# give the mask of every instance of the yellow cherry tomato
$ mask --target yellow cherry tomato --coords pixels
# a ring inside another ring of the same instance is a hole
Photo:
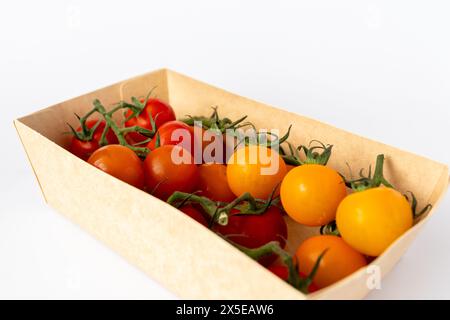
[[[291,218],[300,223],[309,226],[321,226],[327,224],[335,219],[336,211],[339,204],[346,196],[346,188],[344,180],[337,172],[330,168],[322,165],[312,164],[306,164],[293,169],[287,174],[283,180],[280,193],[282,204],[285,210]]]
[[[323,288],[333,284],[363,267],[367,264],[365,257],[347,244],[342,238],[335,236],[315,236],[304,241],[297,250],[296,257],[300,272],[307,275],[311,273],[320,255],[327,250],[320,263],[313,281],[319,288]]]
[[[354,248],[360,252],[367,255],[376,257],[383,253],[395,240],[412,227],[413,223],[413,213],[410,205],[404,196],[399,192],[391,188],[381,187],[376,188],[354,193],[343,200],[337,210],[336,221],[339,232],[345,241]]]
[[[236,196],[240,196],[247,191],[256,198],[261,199],[265,199],[269,197],[273,191],[281,182],[287,171],[286,166],[283,160],[275,150],[263,146],[251,145],[236,150],[227,163],[227,178],[230,189]],[[277,190],[276,194],[280,193]]]

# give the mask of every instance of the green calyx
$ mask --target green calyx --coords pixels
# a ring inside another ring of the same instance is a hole
[[[200,116],[188,116],[186,118],[179,120],[191,126],[197,125],[197,123],[201,123],[202,127],[207,130],[214,130],[221,134],[227,133],[237,139],[236,149],[242,143],[246,145],[255,144],[271,148],[279,145],[287,140],[290,134],[291,126],[289,128],[287,133],[283,136],[281,138],[274,134],[269,132],[259,132],[251,122],[244,122],[247,117],[247,115],[237,120],[233,121],[228,118],[220,118],[216,107],[213,107],[213,112],[210,117]],[[254,139],[247,136],[237,130],[245,127],[249,127],[253,129],[256,134],[255,135]]]
[[[276,241],[270,242],[258,248],[250,249],[229,241],[234,246],[254,260],[257,261],[263,257],[275,254],[280,258],[283,263],[288,269],[288,278],[287,282],[297,289],[306,294],[310,292],[308,289],[312,282],[317,272],[321,262],[323,258],[326,253],[326,250],[320,255],[315,264],[310,274],[305,278],[300,278],[300,273],[298,268],[298,264],[295,264],[294,260],[291,255],[281,248],[280,244]]]
[[[328,224],[320,227],[320,234],[323,235],[327,235],[340,236],[340,233],[337,227],[336,221],[333,221]]]
[[[326,145],[321,142],[317,140],[312,140],[308,146],[302,145],[296,148],[295,148],[288,142],[287,142],[289,149],[289,154],[283,151],[282,156],[286,164],[297,166],[308,164],[328,165],[327,164],[331,156],[333,145]]]
[[[179,208],[188,203],[192,204],[193,203],[199,204],[211,219],[211,226],[216,223],[223,226],[227,225],[229,216],[233,209],[237,211],[235,215],[259,215],[265,213],[272,204],[276,203],[277,199],[273,199],[274,191],[272,194],[266,201],[254,198],[250,193],[245,193],[231,202],[217,202],[205,197],[190,193],[187,193],[176,191],[168,198],[167,202],[177,208]]]
[[[249,123],[243,122],[248,116],[245,116],[237,120],[233,121],[228,118],[220,118],[217,109],[217,107],[213,107],[213,112],[210,117],[200,116],[187,116],[186,118],[179,120],[191,126],[197,125],[197,123],[201,123],[202,127],[207,130],[211,129],[212,130],[216,130],[222,134],[229,130],[235,130],[242,127],[249,125]]]
[[[153,92],[156,87],[153,87],[149,92],[144,100],[141,103],[141,100],[135,97],[131,97],[131,103],[126,102],[121,100],[117,105],[115,109],[125,109],[124,114],[125,120],[124,118],[123,123],[124,123],[140,115],[144,110]],[[152,114],[148,114],[152,130],[148,130],[137,126],[132,128],[136,129],[129,131],[134,131],[139,133],[143,135],[148,138],[152,138],[155,134],[156,130],[156,125],[155,121],[158,116],[157,114],[154,120]],[[131,110],[132,112],[127,118],[126,116],[127,110]],[[141,128],[137,130],[136,128]]]
[[[377,155],[377,157],[375,170],[373,176],[371,167],[369,167],[369,171],[367,176],[364,175],[363,169],[361,169],[360,174],[360,178],[355,180],[346,181],[346,186],[358,192],[378,187],[382,185],[389,188],[394,188],[385,178],[383,173],[384,169],[384,162],[385,158],[384,154]]]
[[[418,202],[413,192],[409,191],[405,194],[404,193],[405,198],[411,203],[412,213],[413,211],[413,217],[416,222],[426,213],[430,210],[431,210],[433,206],[431,204],[427,204],[425,207],[420,210],[418,208]]]
[[[86,123],[87,119],[88,118],[81,118],[79,115],[75,114],[80,124],[80,126],[81,130],[79,131],[75,130],[71,125],[67,123],[70,129],[70,133],[78,139],[78,140],[83,141],[91,141],[95,132],[101,123],[103,121],[99,119],[96,123],[92,128],[87,127]],[[104,132],[106,136],[106,127],[104,131]]]

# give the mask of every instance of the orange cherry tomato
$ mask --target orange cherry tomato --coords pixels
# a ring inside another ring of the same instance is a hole
[[[214,201],[229,202],[233,201],[236,197],[230,189],[228,185],[226,172],[227,170],[226,166],[222,164],[203,164],[198,167],[199,171],[199,177],[198,190],[200,190],[200,195],[204,196]]]
[[[346,187],[343,179],[337,172],[330,168],[322,165],[312,164],[307,164],[292,169],[285,177],[281,186],[281,199],[283,207],[291,218],[300,223],[309,226],[321,226],[327,224],[335,219],[337,208],[346,195]]]
[[[227,178],[229,186],[232,191],[236,196],[240,196],[246,192],[248,192],[256,198],[263,199],[267,199],[278,185],[279,186],[287,171],[285,163],[278,153],[274,150],[266,147],[254,145],[250,145],[239,149],[232,155],[228,162],[227,169]],[[277,188],[275,195],[279,195],[279,188]]]
[[[410,205],[404,196],[399,192],[391,188],[381,187],[376,188],[354,193],[350,195],[341,202],[337,211],[336,220],[337,226],[343,239],[350,245],[361,253],[371,256],[378,256],[384,252],[394,241],[413,226],[413,213]]]
[[[365,257],[347,244],[342,238],[334,236],[315,236],[304,241],[297,250],[296,255],[300,271],[304,274],[310,274],[320,255],[327,250],[320,264],[314,279],[314,283],[321,289],[337,282],[363,267],[367,265]]]
[[[108,145],[96,150],[89,158],[88,162],[103,171],[121,180],[141,189],[144,187],[144,172],[142,162],[138,156],[130,149],[124,146],[116,144]]]
[[[149,192],[160,199],[165,200],[176,191],[187,192],[189,193],[195,191],[199,176],[198,167],[194,164],[194,160],[191,154],[180,146],[166,145],[158,148],[150,152],[144,162],[144,167],[146,184]],[[187,160],[182,163],[180,158]]]

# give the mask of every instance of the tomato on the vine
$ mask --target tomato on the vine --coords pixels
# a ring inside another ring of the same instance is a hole
[[[254,145],[250,145],[236,150],[228,161],[227,170],[227,178],[229,186],[232,191],[237,197],[247,192],[251,193],[255,198],[262,199],[266,199],[275,191],[275,195],[279,194],[279,185],[287,171],[285,163],[278,153],[273,149],[262,146]]]
[[[270,271],[281,279],[285,281],[288,281],[289,275],[289,270],[287,266],[279,264],[275,264],[268,267],[269,272]],[[308,293],[313,293],[319,290],[318,286],[313,282],[308,286]],[[307,277],[304,273],[300,272],[299,273],[300,278],[304,279],[308,278]]]
[[[121,180],[141,189],[144,187],[144,172],[141,159],[130,149],[124,146],[116,144],[112,144],[103,147],[97,150],[89,157],[88,162],[103,171]]]
[[[199,166],[199,178],[198,189],[200,192],[199,194],[208,198],[215,201],[228,202],[233,201],[236,197],[230,189],[228,185],[226,173],[226,166],[222,164],[211,163],[213,164],[203,164]]]
[[[180,146],[166,145],[158,148],[150,152],[144,162],[144,167],[146,184],[149,192],[162,200],[166,200],[173,192],[178,191],[190,193],[194,191],[197,185],[199,173],[197,167],[191,154]]]
[[[224,236],[229,240],[237,244],[247,248],[258,248],[272,241],[278,241],[283,249],[286,245],[287,233],[287,226],[279,208],[275,206],[271,206],[262,214],[241,214],[235,209],[232,210],[229,217],[227,226],[223,226],[216,224],[213,229]],[[259,262],[266,266],[271,264],[276,259],[276,255],[270,255],[262,258]]]
[[[296,252],[296,257],[300,272],[304,274],[310,274],[320,255],[326,252],[320,263],[316,274],[313,280],[316,285],[321,289],[337,282],[363,267],[367,265],[365,257],[346,243],[342,238],[335,236],[327,236],[325,235],[312,237],[304,241],[299,247]]]
[[[84,160],[87,160],[92,154],[95,151],[101,147],[100,143],[102,135],[106,125],[106,122],[103,120],[96,120],[93,119],[86,121],[85,125],[88,130],[95,128],[91,139],[80,139],[74,135],[71,140],[69,148],[70,152]],[[107,144],[117,144],[118,140],[116,136],[113,131],[109,128],[107,131],[105,136]],[[82,129],[80,125],[76,130],[78,133],[82,133]]]
[[[197,209],[194,206],[190,205],[185,205],[178,209],[180,210],[187,215],[198,222],[199,223],[206,227],[208,227],[208,223],[203,214]]]
[[[413,214],[411,206],[403,195],[399,192],[391,188],[383,187],[375,188],[353,193],[344,199],[338,207],[336,218],[337,227],[341,235],[346,242],[361,253],[371,256],[378,256],[384,252],[395,240],[412,227],[413,223]]]
[[[304,164],[289,171],[283,180],[280,193],[282,205],[290,217],[297,222],[309,226],[321,226],[327,224],[335,219],[337,208],[346,195],[346,186],[342,177],[334,170],[326,166],[315,164]]]
[[[172,121],[176,119],[174,111],[170,105],[158,99],[150,98],[147,102],[144,109],[137,115],[131,118],[133,111],[129,108],[125,114],[125,118],[128,119],[125,123],[125,127],[138,126],[149,130],[153,130],[151,119],[152,117],[157,129],[163,124],[169,121]],[[147,137],[139,133],[135,132],[131,132],[128,134],[134,142],[141,142],[147,139]],[[140,100],[142,104],[145,100]]]

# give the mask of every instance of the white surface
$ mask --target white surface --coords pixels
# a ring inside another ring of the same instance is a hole
[[[120,5],[105,1],[27,1],[1,2],[0,7],[1,48],[0,52],[1,116],[0,133],[2,137],[0,198],[0,298],[174,298],[171,294],[45,205],[12,124],[14,118],[126,78],[165,66],[248,97],[304,114],[352,131],[449,164],[450,160],[450,43],[447,38],[450,25],[448,1],[232,1],[127,1]],[[383,282],[383,289],[372,293],[368,298],[450,298],[450,197],[447,196],[436,214],[395,269]]]

